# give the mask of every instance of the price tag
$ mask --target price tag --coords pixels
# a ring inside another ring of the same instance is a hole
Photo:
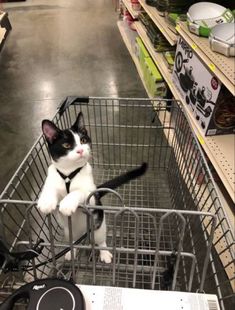
[[[199,135],[198,134],[198,139],[201,145],[203,145],[205,143],[203,138]]]
[[[214,64],[212,63],[209,64],[209,68],[210,68],[212,72],[214,72],[216,68]]]
[[[173,87],[173,83],[169,80],[168,79],[167,84],[171,87]]]
[[[178,32],[180,29],[180,27],[178,23],[175,28]]]
[[[197,46],[194,42],[191,46],[191,47],[193,50],[197,49]]]

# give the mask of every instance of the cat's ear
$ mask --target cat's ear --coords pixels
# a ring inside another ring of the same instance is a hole
[[[79,113],[74,124],[73,123],[72,129],[77,132],[80,130],[86,129],[85,128],[85,124],[83,114],[84,113],[80,112]]]
[[[54,123],[49,120],[43,120],[42,123],[42,130],[45,137],[47,141],[51,144],[53,143],[53,142],[58,136],[60,132],[60,130]]]

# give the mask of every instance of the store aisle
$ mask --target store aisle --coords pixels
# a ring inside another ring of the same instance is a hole
[[[58,103],[67,95],[76,95],[134,97],[147,96],[136,73],[136,69],[122,40],[116,25],[117,15],[111,0],[74,0],[70,1],[62,0],[28,0],[24,2],[7,3],[3,5],[4,10],[9,12],[9,17],[13,28],[0,55],[0,187],[1,191],[37,137],[40,133],[40,123],[43,118],[50,118],[54,115]]]

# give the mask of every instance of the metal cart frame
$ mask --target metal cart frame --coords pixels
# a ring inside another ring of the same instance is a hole
[[[149,168],[146,175],[123,186],[116,191],[112,191],[103,199],[103,206],[89,206],[89,198],[82,208],[87,215],[88,233],[79,244],[73,242],[71,217],[68,218],[70,237],[69,244],[63,241],[63,230],[55,214],[45,216],[39,212],[36,206],[37,200],[45,180],[50,159],[44,137],[40,136],[0,196],[0,235],[12,253],[32,249],[40,243],[41,252],[26,263],[18,262],[18,271],[6,270],[7,260],[3,263],[0,273],[3,295],[22,285],[27,278],[40,278],[55,275],[67,278],[71,277],[80,284],[93,284],[169,290],[197,291],[217,294],[222,309],[231,305],[233,295],[232,280],[220,262],[217,246],[223,240],[223,253],[229,254],[229,262],[226,267],[232,268],[234,259],[232,249],[233,235],[216,193],[214,182],[201,148],[179,102],[159,99],[93,98],[68,97],[61,104],[53,120],[61,129],[70,127],[79,111],[83,112],[87,129],[92,139],[92,164],[97,185],[143,162],[148,162]],[[113,253],[113,261],[110,265],[101,263],[97,255],[99,247],[94,244],[94,222],[91,209],[103,209],[106,215],[108,228],[107,237],[108,248]],[[65,262],[62,255],[58,259],[58,253],[75,247],[79,249],[78,257],[72,256],[71,263]]]

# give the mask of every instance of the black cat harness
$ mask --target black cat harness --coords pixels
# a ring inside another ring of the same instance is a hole
[[[70,185],[72,180],[81,170],[84,166],[83,166],[81,167],[80,167],[75,170],[67,176],[68,175],[65,175],[60,171],[57,169],[56,169],[59,174],[61,177],[62,178],[64,179],[66,187],[67,193],[71,192],[70,191]]]

